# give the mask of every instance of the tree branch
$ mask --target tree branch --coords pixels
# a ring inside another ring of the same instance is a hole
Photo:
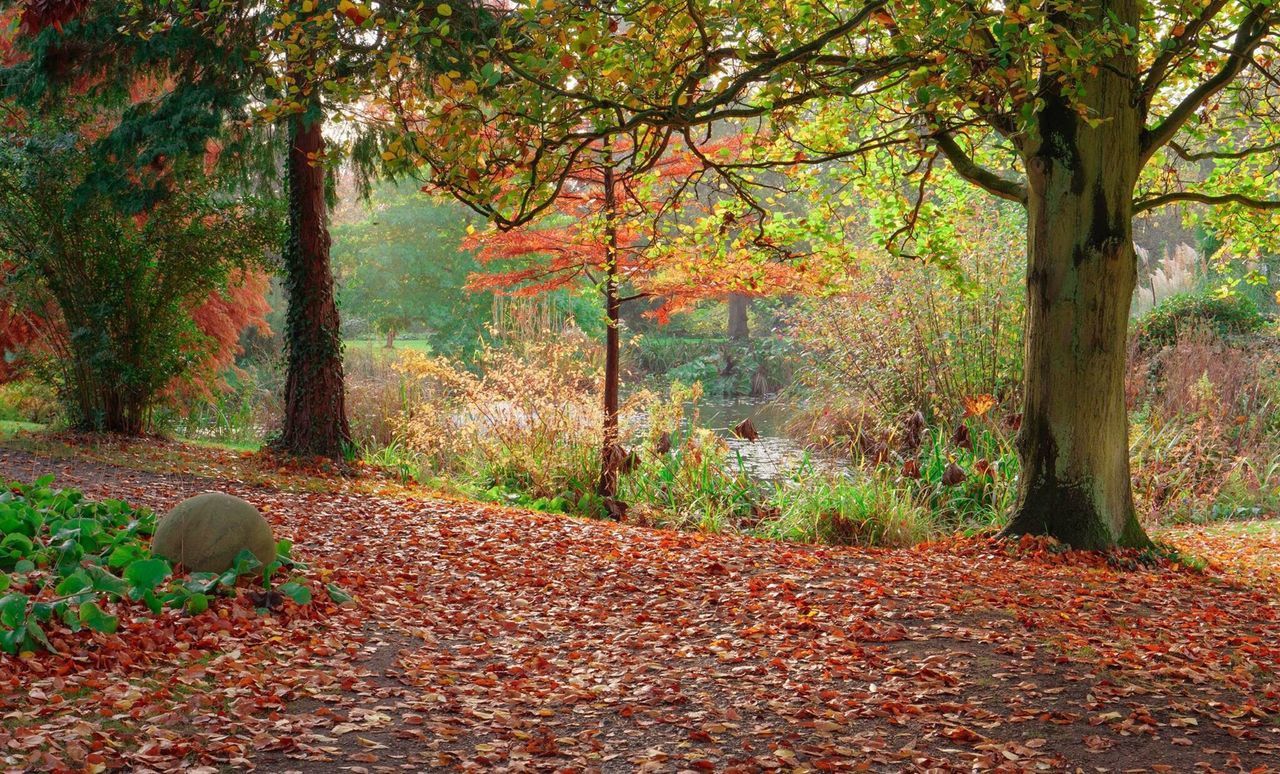
[[[1254,146],[1238,151],[1213,151],[1191,152],[1174,140],[1167,144],[1178,156],[1187,161],[1199,161],[1211,159],[1242,159],[1264,153],[1272,153],[1280,151],[1280,141],[1262,146]]]
[[[1141,92],[1144,109],[1148,109],[1155,94],[1164,80],[1175,58],[1189,46],[1195,45],[1195,37],[1222,9],[1226,4],[1226,0],[1212,0],[1205,7],[1199,16],[1187,24],[1181,36],[1175,37],[1171,36],[1162,41],[1162,45],[1169,45],[1153,62],[1149,70]]]
[[[1221,194],[1209,194],[1191,191],[1181,191],[1168,193],[1134,201],[1133,214],[1139,214],[1172,203],[1187,201],[1209,205],[1238,204],[1257,210],[1280,210],[1280,200],[1268,200],[1251,197],[1239,193]]]
[[[1025,186],[1015,181],[1006,179],[978,164],[962,149],[948,131],[939,131],[931,137],[956,172],[964,179],[995,196],[1025,205],[1027,200],[1027,191]]]
[[[1267,4],[1259,4],[1247,15],[1238,28],[1229,55],[1219,71],[1192,91],[1154,128],[1143,130],[1140,159],[1144,163],[1159,148],[1170,142],[1181,128],[1202,105],[1233,81],[1251,60],[1253,51],[1263,40],[1270,29],[1270,22],[1267,18]]]

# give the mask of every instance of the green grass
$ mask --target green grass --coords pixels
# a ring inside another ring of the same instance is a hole
[[[262,448],[262,443],[257,441],[236,441],[214,440],[196,438],[180,437],[176,439],[191,445],[240,452],[256,452]]]
[[[0,420],[0,439],[7,439],[12,437],[21,432],[30,431],[32,432],[45,430],[47,426],[39,423],[9,420]]]
[[[431,343],[428,339],[402,338],[396,338],[394,349],[388,351],[385,347],[385,341],[381,339],[350,339],[344,340],[344,347],[349,350],[360,349],[371,352],[389,354],[401,351],[413,351],[428,354],[432,351]]]

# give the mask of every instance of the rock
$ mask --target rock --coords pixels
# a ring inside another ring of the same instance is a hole
[[[195,572],[222,572],[230,568],[241,551],[247,548],[265,565],[275,560],[275,544],[269,524],[250,503],[236,497],[221,493],[206,493],[184,500],[159,520],[152,542],[152,553]]]

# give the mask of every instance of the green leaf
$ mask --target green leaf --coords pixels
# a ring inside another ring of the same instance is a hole
[[[26,612],[29,599],[24,593],[12,593],[0,598],[0,623],[11,629],[18,629],[26,618]]]
[[[347,604],[354,601],[353,597],[334,583],[327,583],[326,589],[331,600],[340,605]]]
[[[0,540],[0,550],[6,551],[15,556],[24,556],[29,554],[34,550],[34,545],[31,539],[25,535],[20,533],[13,533],[5,536],[3,540]]]
[[[88,573],[81,569],[65,577],[57,586],[55,591],[58,596],[69,596],[85,591],[93,591],[93,582]]]
[[[206,611],[209,606],[209,597],[203,593],[193,593],[187,600],[185,606],[188,613],[192,615],[197,615]]]
[[[56,652],[43,629],[34,618],[29,618],[25,628],[28,638],[32,641],[42,646],[47,650],[51,652]]]
[[[47,621],[51,619],[54,613],[54,607],[51,603],[37,601],[32,603],[29,619],[33,619],[39,621]]]
[[[28,574],[35,571],[36,565],[34,562],[28,559],[19,560],[14,567],[14,572],[21,574]]]
[[[287,597],[299,605],[309,605],[313,597],[310,590],[307,586],[297,582],[288,582],[280,586],[277,590],[279,593]]]
[[[118,617],[106,614],[96,602],[87,602],[79,606],[78,618],[81,624],[94,631],[110,634],[116,633],[118,625]]]
[[[237,555],[233,563],[233,567],[238,575],[244,575],[254,571],[262,567],[262,563],[253,552],[248,549],[242,549]]]
[[[26,634],[23,628],[0,631],[0,650],[11,655],[16,655],[21,644],[25,639]]]
[[[112,568],[117,569],[123,568],[148,556],[148,552],[137,542],[126,542],[116,547],[108,557],[107,565]]]
[[[93,590],[121,597],[129,592],[129,584],[119,577],[100,567],[92,566],[85,569],[93,582]]]
[[[185,582],[186,588],[194,593],[208,593],[214,590],[219,584],[220,578],[216,573],[202,572],[196,572],[189,575]]]
[[[149,592],[155,588],[166,578],[171,574],[171,568],[165,560],[159,559],[143,559],[131,563],[124,569],[123,577],[131,586],[133,590]]]

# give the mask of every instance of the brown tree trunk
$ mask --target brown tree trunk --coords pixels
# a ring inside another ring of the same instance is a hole
[[[740,293],[732,293],[727,297],[728,311],[728,322],[727,333],[729,338],[735,340],[745,340],[749,338],[749,322],[748,318],[749,300],[748,296]]]
[[[291,118],[287,170],[289,181],[289,239],[283,254],[289,303],[287,325],[288,367],[283,428],[276,446],[285,452],[301,455],[318,455],[341,460],[351,438],[346,416],[339,317],[334,294],[334,282],[330,266],[325,173],[320,161],[324,151],[321,119]]]
[[[1045,80],[1046,106],[1038,118],[1039,140],[1025,147],[1028,176],[1028,288],[1024,413],[1018,443],[1022,466],[1017,504],[1007,534],[1049,534],[1075,547],[1091,549],[1151,544],[1135,517],[1129,469],[1128,430],[1124,386],[1128,312],[1136,280],[1136,258],[1132,240],[1132,196],[1139,169],[1140,120],[1125,73],[1136,73],[1137,62],[1120,55],[1083,84],[1090,115],[1104,118],[1091,128],[1059,91],[1052,75]],[[1137,5],[1133,1],[1104,4],[1128,23],[1137,24]]]
[[[620,380],[620,343],[619,336],[620,308],[617,258],[618,248],[616,223],[617,207],[613,168],[607,160],[603,176],[605,219],[605,280],[603,289],[606,317],[605,371],[603,393],[603,426],[601,456],[601,474],[597,492],[601,497],[616,498],[619,469],[624,456],[620,447],[618,423]]]
[[[385,349],[394,349],[394,342],[397,335],[397,330],[394,328],[388,328],[386,332],[385,345]]]

